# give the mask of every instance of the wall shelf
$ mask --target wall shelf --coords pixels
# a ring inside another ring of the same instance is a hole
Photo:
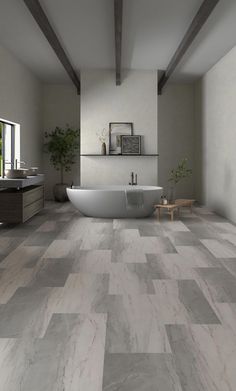
[[[141,155],[127,154],[124,155],[120,154],[109,154],[105,155],[97,154],[82,154],[79,156],[94,157],[157,157],[160,155],[158,154],[139,154]]]

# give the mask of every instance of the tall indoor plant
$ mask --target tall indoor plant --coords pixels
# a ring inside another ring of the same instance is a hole
[[[72,128],[68,126],[64,129],[57,126],[51,133],[45,132],[45,137],[46,141],[45,146],[45,151],[50,154],[50,161],[56,170],[60,172],[60,182],[53,186],[53,191],[55,200],[61,202],[67,200],[66,188],[69,184],[64,183],[64,173],[71,171],[71,167],[75,162],[77,153],[79,150],[79,130],[72,129]]]
[[[171,184],[170,189],[170,193],[168,197],[170,203],[174,203],[175,202],[176,188],[177,184],[184,178],[186,178],[192,175],[192,169],[188,168],[188,160],[187,158],[183,158],[178,164],[176,168],[171,170],[170,175],[168,180]]]

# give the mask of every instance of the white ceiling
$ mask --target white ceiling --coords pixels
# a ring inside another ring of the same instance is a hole
[[[203,0],[124,0],[124,8],[122,56],[122,64],[123,68],[140,69],[165,69],[193,18],[201,4]],[[114,41],[113,0],[41,0],[41,4],[46,12],[50,21],[73,65],[77,70],[85,68],[114,68]],[[48,82],[68,81],[66,73],[22,0],[0,0],[0,42],[10,50],[42,80]],[[203,74],[236,44],[236,0],[220,0],[215,9],[182,61],[175,73],[174,78],[190,80]]]

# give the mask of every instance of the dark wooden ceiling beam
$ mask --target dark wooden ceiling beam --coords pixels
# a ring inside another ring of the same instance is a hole
[[[35,20],[51,46],[58,58],[68,74],[70,78],[76,87],[78,94],[80,94],[80,80],[70,61],[61,44],[49,21],[46,14],[40,4],[39,0],[23,0],[25,4],[31,13]]]
[[[204,0],[188,29],[183,39],[178,47],[169,64],[165,72],[161,78],[158,84],[158,94],[161,95],[163,87],[164,87],[171,75],[174,71],[188,49],[201,29],[212,12],[219,1],[220,0]]]
[[[116,85],[120,85],[121,83],[121,62],[122,42],[122,24],[123,4],[123,0],[114,0],[114,13],[115,33],[115,55],[116,75]]]

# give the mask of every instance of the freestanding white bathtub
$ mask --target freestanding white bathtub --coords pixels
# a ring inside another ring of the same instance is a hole
[[[79,187],[67,188],[67,192],[69,199],[72,203],[80,212],[86,216],[102,218],[132,218],[145,217],[149,216],[153,213],[154,209],[153,207],[155,203],[158,203],[162,194],[162,187],[150,186],[139,186],[107,185],[108,186]],[[131,208],[127,207],[126,190],[130,190],[134,191],[141,190],[143,193],[143,203],[142,207],[133,207]]]

